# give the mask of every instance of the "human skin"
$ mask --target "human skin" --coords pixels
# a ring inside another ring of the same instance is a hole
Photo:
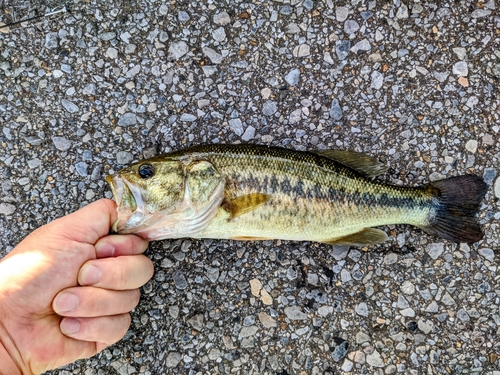
[[[0,261],[0,375],[38,374],[93,355],[121,339],[127,331],[131,321],[129,312],[137,305],[140,297],[139,288],[153,276],[153,263],[141,253],[147,248],[148,242],[135,235],[109,235],[109,230],[117,215],[115,202],[107,199],[101,199],[69,215],[56,220],[35,230]]]

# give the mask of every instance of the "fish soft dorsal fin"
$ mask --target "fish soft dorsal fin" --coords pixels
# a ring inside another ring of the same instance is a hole
[[[230,200],[226,200],[222,203],[222,207],[227,210],[230,214],[229,221],[237,217],[254,210],[271,199],[271,195],[264,194],[258,193],[252,193],[250,194],[244,195]]]
[[[329,244],[341,245],[358,246],[365,246],[378,244],[386,241],[388,238],[387,234],[383,231],[378,229],[370,228],[366,228],[359,232],[348,235],[343,237],[335,238],[330,241],[322,241]]]
[[[367,177],[375,177],[386,172],[388,168],[377,159],[373,157],[360,153],[352,151],[340,150],[319,150],[321,151],[316,151],[316,153],[339,162],[357,171]]]

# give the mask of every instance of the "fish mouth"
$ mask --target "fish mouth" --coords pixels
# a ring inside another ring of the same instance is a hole
[[[126,180],[117,175],[106,175],[106,181],[110,187],[115,201],[117,205],[118,218],[112,223],[111,231],[115,233],[126,233],[130,219],[137,210],[137,198],[134,192],[137,193],[137,190],[130,187]]]

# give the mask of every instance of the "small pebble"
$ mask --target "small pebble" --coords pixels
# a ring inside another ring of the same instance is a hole
[[[137,122],[137,118],[135,114],[130,112],[123,114],[119,119],[117,124],[119,125],[117,126],[121,126],[125,127],[135,125]]]
[[[292,69],[285,77],[285,81],[291,86],[295,86],[298,84],[300,77],[300,70],[298,69]]]
[[[459,61],[453,65],[453,73],[459,76],[460,77],[466,77],[468,74],[468,66],[466,62],[464,61]]]
[[[334,121],[338,121],[342,119],[343,115],[343,111],[341,107],[338,99],[334,99],[332,102],[330,109],[330,116]]]
[[[344,24],[344,32],[349,35],[355,34],[360,28],[359,24],[355,21],[353,20],[347,20]]]
[[[66,99],[62,99],[61,102],[62,106],[70,113],[75,113],[79,111],[79,107],[75,104],[72,102]]]
[[[190,17],[188,13],[184,11],[179,11],[178,14],[178,20],[181,22],[185,22],[190,20]]]
[[[335,49],[337,56],[341,61],[347,58],[351,48],[351,42],[348,40],[342,40],[338,42],[337,41],[336,49]]]
[[[384,80],[384,74],[377,71],[373,71],[371,75],[371,87],[377,90],[381,88],[383,84]]]
[[[409,16],[408,9],[407,5],[403,4],[401,4],[396,13],[396,17],[399,19],[407,19]]]
[[[500,178],[499,176],[496,180],[494,187],[494,191],[495,197],[500,198]]]
[[[0,214],[6,215],[7,216],[11,215],[15,212],[16,208],[17,207],[13,205],[8,203],[0,203]]]
[[[56,148],[61,151],[65,151],[69,149],[71,147],[72,143],[71,141],[64,137],[52,137],[52,140]]]
[[[182,358],[181,354],[177,352],[170,352],[167,356],[166,361],[166,365],[168,368],[172,368],[177,367],[180,362],[181,362]]]
[[[285,314],[289,320],[304,320],[309,318],[309,316],[303,312],[301,308],[298,306],[289,306],[284,309]]]
[[[347,18],[349,15],[349,11],[347,7],[337,7],[336,10],[336,20],[339,22],[344,22]]]
[[[187,288],[188,284],[184,275],[182,272],[177,270],[172,273],[172,277],[176,288],[182,290]]]
[[[189,52],[189,47],[187,43],[183,41],[178,41],[170,44],[170,46],[168,50],[168,58],[171,60],[178,60]]]
[[[384,366],[384,362],[380,353],[376,350],[372,353],[367,355],[366,356],[366,361],[370,366],[377,367],[382,367]]]
[[[269,101],[264,102],[262,111],[265,116],[271,116],[276,113],[278,109],[277,104],[276,102],[268,100]]]
[[[444,251],[444,243],[431,243],[426,247],[426,251],[433,260],[437,259]]]
[[[342,360],[347,354],[348,346],[348,342],[341,338],[335,338],[334,341],[334,348],[332,352],[332,359],[336,362],[338,362]]]
[[[121,151],[117,153],[116,158],[118,164],[125,165],[131,163],[134,157],[133,158],[133,154],[127,151]]]
[[[205,325],[204,318],[203,314],[197,314],[187,320],[187,323],[191,325],[193,329],[197,330],[198,331],[202,331]]]
[[[365,302],[361,302],[355,306],[355,310],[357,314],[361,316],[368,317],[369,313],[367,304]]]
[[[231,19],[228,13],[224,11],[222,12],[217,14],[213,16],[214,23],[218,24],[219,25],[224,25],[222,26],[229,24],[231,21]]]
[[[261,291],[263,287],[261,282],[257,279],[253,279],[249,281],[251,289],[252,294],[256,297],[260,297],[260,291]]]

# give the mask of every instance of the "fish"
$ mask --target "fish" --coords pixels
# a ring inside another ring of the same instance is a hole
[[[356,152],[340,150],[298,151],[279,147],[249,144],[209,144],[189,147],[137,162],[106,178],[117,204],[118,219],[112,224],[112,232],[122,234],[135,234],[149,240],[184,238],[202,239],[263,240],[276,239],[294,241],[310,241],[329,244],[367,246],[382,243],[388,239],[386,232],[377,227],[396,224],[407,224],[417,227],[430,234],[457,243],[474,243],[482,239],[484,233],[478,221],[479,206],[487,191],[487,186],[481,177],[470,174],[452,177],[415,187],[386,184],[374,178],[388,169],[376,158]]]

